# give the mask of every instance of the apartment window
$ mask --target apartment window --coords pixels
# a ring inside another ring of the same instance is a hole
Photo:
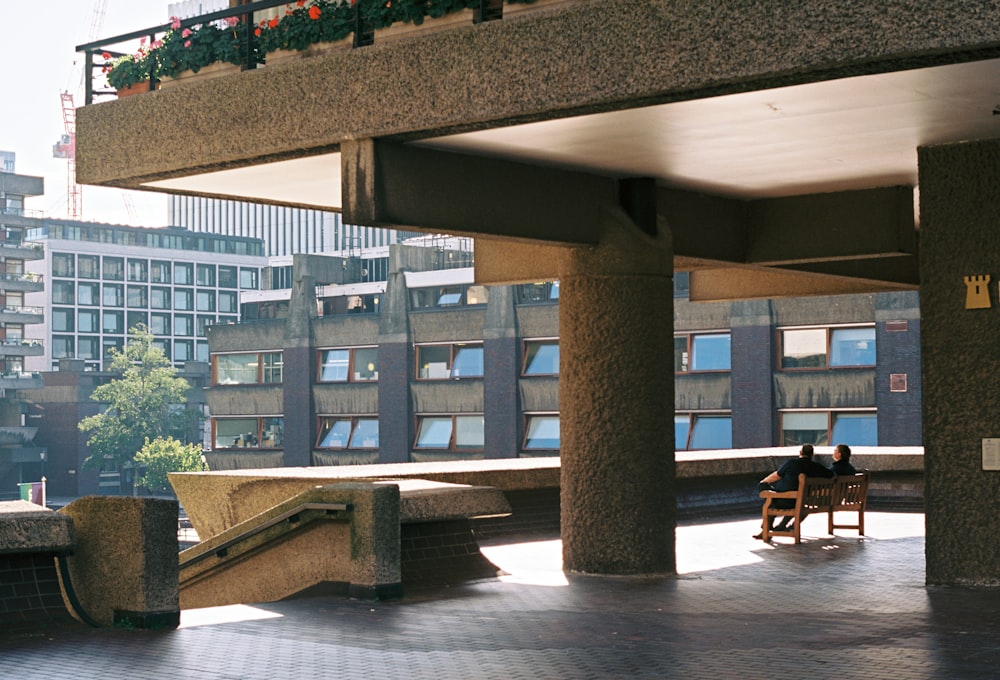
[[[283,418],[279,417],[253,418],[216,418],[212,420],[214,433],[213,440],[215,449],[234,448],[263,448],[267,449],[280,448],[283,444]]]
[[[103,332],[109,334],[124,334],[124,316],[122,311],[103,311]]]
[[[146,282],[148,279],[148,260],[137,260],[129,258],[127,265],[127,271],[128,281],[137,282]]]
[[[876,411],[823,411],[782,412],[781,416],[782,446],[799,446],[809,444],[825,446],[843,443],[853,446],[878,446]]]
[[[22,341],[24,337],[24,328],[23,324],[8,324],[5,329],[6,331],[5,335],[6,339],[13,341]]]
[[[283,356],[282,352],[266,352],[261,354],[261,363],[262,367],[261,382],[267,384],[282,383],[283,360]]]
[[[220,265],[218,268],[218,284],[220,288],[238,288],[238,279],[237,268],[233,266],[226,266]]]
[[[223,291],[218,292],[218,311],[221,313],[238,313],[238,296],[237,292]]]
[[[700,371],[726,371],[731,369],[730,333],[706,333],[704,334],[690,334],[674,336],[674,366],[677,373]]]
[[[52,338],[52,345],[51,350],[53,359],[67,358],[71,358],[75,357],[74,340],[74,336],[62,336],[54,335]]]
[[[346,348],[321,350],[319,354],[319,382],[365,382],[378,380],[379,367],[378,362],[378,351],[376,347],[366,347],[364,348]]]
[[[212,356],[214,375],[214,384],[220,385],[274,383],[282,382],[283,356],[281,352],[248,353],[218,354]]]
[[[100,304],[100,283],[79,282],[77,285],[77,301],[78,305],[97,306]]]
[[[317,448],[332,449],[377,449],[379,445],[379,436],[378,419],[374,417],[344,416],[322,416],[319,420]]]
[[[75,261],[73,253],[53,253],[52,258],[52,275],[55,276],[71,278],[75,277]]]
[[[560,418],[558,414],[533,414],[526,417],[525,436],[522,449],[527,451],[548,450],[558,450],[560,446]]]
[[[416,355],[418,371],[418,378],[423,380],[452,379],[483,376],[483,345],[479,343],[456,343],[440,345],[421,345],[416,348]]]
[[[722,449],[732,449],[732,423],[730,414],[675,414],[675,450]]]
[[[153,309],[171,309],[171,289],[169,288],[152,286],[150,289],[149,307]]]
[[[215,292],[210,290],[202,290],[198,289],[196,293],[196,307],[197,311],[215,311],[216,307],[216,303]]]
[[[100,360],[100,347],[99,338],[94,336],[82,336],[78,338],[78,346],[77,357],[81,359],[96,360]]]
[[[214,287],[216,284],[216,269],[215,265],[205,264],[198,264],[196,268],[198,286],[209,286]]]
[[[781,369],[787,369],[842,367],[859,366],[874,366],[876,361],[875,326],[851,327],[786,329],[780,331],[781,347]]]
[[[113,357],[113,353],[121,351],[124,345],[124,339],[119,337],[120,338],[103,338],[102,343],[103,360],[110,361]]]
[[[195,349],[196,353],[196,361],[209,362],[210,358],[209,350],[207,342],[201,341],[196,341],[196,345]]]
[[[244,290],[254,290],[258,289],[258,283],[259,273],[257,269],[251,268],[243,268],[241,267],[239,271],[239,280],[240,288]]]
[[[73,332],[75,328],[74,311],[72,308],[52,308],[52,330],[60,332]]]
[[[102,264],[103,279],[118,281],[124,280],[124,259],[120,257],[110,257],[104,256]]]
[[[150,281],[153,283],[167,284],[171,283],[171,272],[172,266],[170,262],[166,261],[151,260],[150,265]]]
[[[170,314],[156,313],[151,313],[150,318],[150,330],[154,335],[163,336],[171,335],[172,318]]]
[[[557,301],[559,298],[559,281],[551,282],[524,284],[517,286],[516,290],[517,302],[520,304],[531,304]]]
[[[558,340],[533,340],[525,341],[524,345],[522,374],[526,376],[558,375],[559,369],[559,345]]]
[[[421,309],[486,304],[488,300],[488,290],[485,286],[473,285],[466,286],[462,285],[455,286],[416,288],[411,290],[411,301],[413,309]]]
[[[415,443],[415,449],[430,449],[456,451],[467,450],[481,450],[484,445],[484,418],[481,414],[456,416],[420,416],[417,420],[417,433]]]
[[[148,308],[148,288],[144,286],[127,285],[127,306],[130,308]]]
[[[210,316],[198,315],[196,318],[196,337],[207,337],[207,328],[215,322],[215,316]]]
[[[193,268],[191,263],[175,263],[173,272],[174,276],[174,283],[182,285],[193,285]]]
[[[106,307],[120,307],[124,306],[124,287],[119,284],[103,284],[103,305]]]
[[[193,360],[193,342],[190,340],[176,340],[174,343],[174,362],[183,362]]]
[[[72,305],[75,301],[75,289],[74,282],[70,281],[54,280],[52,283],[52,300],[53,304],[63,304]]]
[[[174,331],[173,334],[177,336],[194,336],[194,323],[192,315],[186,314],[175,314],[173,326]]]
[[[193,308],[193,290],[186,288],[179,288],[174,290],[174,310],[191,311]]]
[[[78,310],[78,325],[77,323],[78,332],[85,333],[100,333],[100,314],[98,310]]]
[[[78,277],[85,279],[100,279],[100,258],[96,255],[85,255],[81,254],[77,256]]]
[[[126,328],[129,329],[135,328],[141,325],[148,328],[149,322],[149,317],[148,312],[142,311],[135,311],[131,310],[127,312],[127,323]]]

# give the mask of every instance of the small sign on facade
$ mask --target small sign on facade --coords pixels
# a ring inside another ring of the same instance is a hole
[[[1000,438],[984,438],[982,441],[982,450],[983,470],[1000,470]]]
[[[965,309],[985,309],[991,307],[991,302],[988,290],[988,285],[991,279],[991,275],[982,275],[978,276],[969,276],[963,277],[966,288],[966,298]]]

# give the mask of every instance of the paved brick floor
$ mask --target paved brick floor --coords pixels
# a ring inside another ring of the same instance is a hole
[[[259,678],[444,679],[651,678],[836,678],[841,679],[1000,678],[1000,591],[924,587],[923,515],[869,513],[867,538],[813,536],[826,526],[822,518],[810,518],[803,527],[807,541],[798,547],[782,538],[767,546],[751,538],[759,522],[749,517],[678,527],[678,576],[664,579],[565,577],[559,568],[559,541],[488,545],[483,550],[511,576],[457,587],[420,590],[398,601],[370,602],[326,598],[184,612],[181,629],[163,632],[75,629],[0,639],[0,669],[4,678],[60,678],[241,679]]]

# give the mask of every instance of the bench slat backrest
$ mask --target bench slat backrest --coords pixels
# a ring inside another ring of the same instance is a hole
[[[869,473],[865,471],[854,475],[842,476],[837,477],[835,504],[840,509],[862,509],[866,503]]]
[[[810,477],[800,474],[799,481],[800,489],[804,489],[802,498],[801,507],[809,512],[828,509],[833,501],[835,480],[824,478]]]

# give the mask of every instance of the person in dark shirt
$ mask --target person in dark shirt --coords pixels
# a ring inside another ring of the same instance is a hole
[[[759,490],[771,490],[781,492],[798,490],[798,476],[803,473],[808,477],[832,478],[835,472],[812,459],[814,451],[813,446],[805,443],[801,448],[798,457],[789,459],[777,470],[771,473],[761,480],[759,484]],[[779,508],[793,508],[795,504],[794,499],[772,499],[772,507]],[[785,515],[773,530],[778,531],[787,531],[792,518]],[[763,526],[762,532],[754,537],[759,539],[763,539]],[[768,522],[773,520],[769,517]]]
[[[845,444],[838,444],[835,448],[833,454],[833,463],[831,468],[837,476],[856,475],[856,470],[853,465],[849,462],[851,455],[851,449]]]

